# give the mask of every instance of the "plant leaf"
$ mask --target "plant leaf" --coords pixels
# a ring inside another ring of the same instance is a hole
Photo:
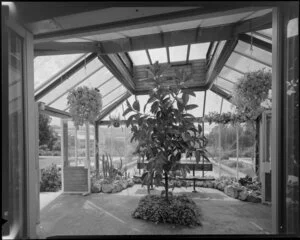
[[[190,110],[194,109],[198,107],[198,105],[194,104],[189,104],[191,105],[186,105],[185,108],[186,110]]]

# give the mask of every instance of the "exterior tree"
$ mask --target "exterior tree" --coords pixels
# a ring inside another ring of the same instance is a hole
[[[41,113],[39,113],[39,146],[46,145],[48,145],[47,146],[49,150],[53,150],[53,147],[58,138],[57,133],[54,131],[53,130],[50,124],[51,122],[51,117],[48,116],[48,115]]]
[[[163,175],[165,179],[165,187],[166,199],[168,202],[168,180],[170,172],[176,173],[176,170],[186,171],[181,168],[179,163],[182,153],[186,153],[187,158],[197,149],[207,159],[205,147],[206,141],[202,134],[202,128],[200,124],[196,128],[194,124],[196,119],[193,115],[188,113],[188,111],[197,107],[197,105],[188,103],[190,96],[195,96],[195,93],[185,87],[186,81],[190,80],[191,76],[182,71],[176,71],[175,86],[169,86],[164,83],[166,78],[163,74],[166,68],[162,68],[157,62],[148,68],[149,72],[153,77],[154,85],[147,102],[144,107],[144,113],[142,114],[140,104],[137,98],[132,105],[127,101],[127,108],[122,115],[124,116],[131,112],[133,114],[128,117],[126,125],[131,125],[131,130],[133,134],[131,141],[135,140],[139,142],[135,152],[140,152],[144,151],[147,157],[147,173],[145,177],[149,190],[149,187],[154,177],[156,184],[161,182]],[[145,113],[145,110],[148,104],[151,104],[150,109],[150,114]]]

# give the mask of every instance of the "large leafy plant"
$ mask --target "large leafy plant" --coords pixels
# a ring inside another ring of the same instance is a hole
[[[261,103],[268,99],[269,90],[271,89],[272,80],[272,76],[271,72],[263,69],[255,71],[246,73],[243,77],[239,78],[235,86],[233,94],[233,101],[236,106],[236,111],[238,115],[243,115],[247,119],[251,121],[256,119],[265,109],[265,108],[261,106]]]
[[[102,97],[99,91],[99,90],[93,88],[89,88],[85,86],[81,86],[76,89],[72,89],[69,93],[67,97],[69,108],[70,106],[70,113],[72,117],[73,122],[76,127],[81,126],[85,123],[88,122],[93,124],[102,107]]]
[[[147,158],[147,173],[145,177],[148,188],[154,178],[156,185],[160,184],[164,175],[165,183],[166,200],[168,200],[168,178],[170,172],[176,173],[179,170],[184,173],[187,169],[182,168],[179,163],[183,153],[186,153],[186,157],[190,157],[197,148],[200,154],[207,159],[205,147],[206,140],[202,133],[202,128],[199,123],[197,127],[193,124],[196,122],[195,116],[187,112],[197,107],[195,104],[188,104],[190,96],[195,96],[194,92],[186,88],[185,83],[191,79],[191,75],[186,74],[183,70],[175,70],[176,75],[174,81],[174,85],[170,86],[166,84],[166,78],[163,74],[168,67],[164,68],[157,63],[148,68],[149,73],[151,74],[154,85],[142,113],[140,104],[137,97],[132,105],[127,101],[127,109],[124,111],[123,116],[131,113],[126,122],[127,128],[130,124],[133,135],[131,141],[135,140],[138,141],[136,152],[143,152]],[[146,113],[147,105],[150,109],[150,113]]]

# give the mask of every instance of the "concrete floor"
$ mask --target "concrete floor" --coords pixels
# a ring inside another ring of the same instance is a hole
[[[187,192],[201,208],[202,216],[202,227],[188,227],[176,226],[169,224],[157,224],[138,219],[131,218],[131,213],[137,206],[140,198],[146,194],[146,188],[136,185],[117,194],[106,194],[102,193],[89,195],[89,196],[62,194],[40,211],[40,223],[37,227],[37,233],[40,238],[45,238],[50,236],[65,235],[162,235],[166,234],[170,235],[185,234],[183,235],[196,234],[267,234],[271,232],[271,207],[266,205],[244,202],[230,198],[223,193],[215,189],[201,188],[197,188],[198,193],[192,193],[192,188],[176,188],[174,192]],[[162,188],[157,188],[153,193],[158,193]]]

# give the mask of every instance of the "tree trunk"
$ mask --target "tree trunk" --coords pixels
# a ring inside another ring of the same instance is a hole
[[[167,202],[168,200],[168,174],[169,173],[165,172],[165,195],[166,193],[165,198]]]

